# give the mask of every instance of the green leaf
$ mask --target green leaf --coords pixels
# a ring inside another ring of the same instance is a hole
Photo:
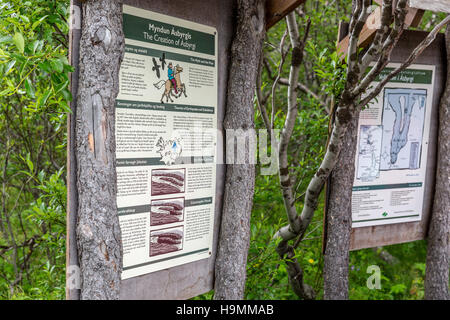
[[[32,84],[30,79],[28,77],[25,82],[25,88],[27,93],[30,98],[34,99],[35,97],[35,92]]]
[[[61,101],[59,104],[65,112],[70,113],[72,113],[72,109],[71,111],[70,107],[66,101]]]
[[[11,53],[10,56],[15,59],[19,62],[21,63],[25,63],[27,60],[24,56],[16,53]]]
[[[5,35],[7,36],[1,36],[0,39],[0,43],[3,43],[12,41],[13,38],[9,35]]]
[[[24,15],[20,15],[20,17],[22,20],[23,21],[27,24],[31,22],[30,21],[28,17]]]
[[[34,44],[33,42],[33,49],[32,47],[33,51],[32,49],[33,54],[41,52],[43,48],[44,42],[43,40],[35,40]]]
[[[8,88],[0,92],[0,97],[2,96],[6,96],[4,95],[8,94],[11,90],[12,92],[11,88]]]
[[[51,93],[51,89],[47,89],[44,93],[44,94],[39,97],[37,103],[37,108],[41,108],[47,101]]]
[[[66,88],[64,88],[61,92],[63,96],[66,101],[72,101],[73,98],[71,92]]]
[[[26,161],[28,167],[30,172],[33,172],[34,166],[33,162],[30,159],[30,154],[27,154]]]
[[[50,62],[49,61],[45,61],[41,63],[40,62],[39,66],[43,71],[47,73],[51,73],[52,70],[51,69]]]
[[[36,49],[37,49],[40,43],[40,40],[35,40],[32,45],[32,50],[31,50],[34,55],[36,53]]]
[[[57,72],[62,72],[64,68],[64,66],[63,62],[59,59],[51,59],[50,61],[50,65],[52,69],[53,70]]]
[[[33,30],[40,24],[49,16],[47,15],[46,15],[42,17],[38,20],[33,23],[32,26],[31,30]]]
[[[9,61],[6,65],[6,69],[5,67],[4,73],[5,75],[9,73],[8,72],[12,69],[16,62],[16,60],[13,60]]]
[[[63,82],[60,83],[55,86],[55,93],[58,93],[65,88],[66,88],[69,83],[68,79],[67,81]]]
[[[13,41],[16,46],[21,53],[25,52],[24,51],[25,42],[24,38],[22,34],[18,32],[16,32],[13,38]]]

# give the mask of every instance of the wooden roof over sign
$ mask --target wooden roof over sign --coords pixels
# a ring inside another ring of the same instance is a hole
[[[307,1],[305,0],[267,0],[266,7],[266,30],[267,30],[274,25],[292,11],[300,5]]]
[[[428,10],[436,12],[443,12],[450,13],[450,0],[410,0],[409,4],[411,8],[415,8],[424,10]]]
[[[300,5],[307,1],[305,0],[267,0],[266,7],[266,31],[270,28],[292,11]],[[410,0],[409,3],[410,8],[416,9],[415,12],[421,12],[418,10],[428,10],[436,12],[445,12],[450,13],[450,0]],[[382,0],[375,0],[373,1],[381,5]],[[415,21],[409,24],[414,26]],[[414,12],[413,16],[417,17]]]
[[[416,27],[419,25],[425,10],[437,12],[446,12],[450,13],[450,0],[409,0],[409,10],[405,20],[405,27]],[[368,18],[360,34],[358,44],[359,47],[365,47],[371,43],[381,23],[381,12],[382,0],[374,0],[373,2],[379,5]],[[338,44],[337,49],[339,54],[341,55],[341,59],[345,59],[347,49],[348,47],[349,37],[347,34]]]

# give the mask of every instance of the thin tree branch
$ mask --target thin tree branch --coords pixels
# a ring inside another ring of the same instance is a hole
[[[380,93],[383,88],[391,79],[410,66],[421,54],[435,39],[440,30],[445,26],[450,23],[450,15],[449,15],[437,25],[435,27],[427,36],[413,51],[407,59],[403,62],[401,66],[392,71],[388,76],[378,83],[378,85],[361,101],[361,105],[364,106],[366,105]]]

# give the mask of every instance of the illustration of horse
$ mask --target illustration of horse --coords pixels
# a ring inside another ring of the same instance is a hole
[[[176,98],[179,98],[183,93],[185,97],[187,97],[186,92],[186,88],[185,84],[181,81],[181,79],[180,75],[183,70],[183,68],[178,65],[175,68],[174,76],[177,86],[178,95],[173,92],[174,88],[173,84],[169,79],[167,80],[161,80],[153,84],[159,90],[163,87],[165,88],[164,92],[161,98],[161,103],[164,103],[163,99],[166,97],[166,102],[173,101],[171,97],[172,96]]]

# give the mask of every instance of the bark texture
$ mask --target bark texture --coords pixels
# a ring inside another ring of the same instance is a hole
[[[81,299],[118,299],[122,264],[121,237],[116,202],[115,136],[115,99],[119,90],[119,70],[124,50],[124,40],[122,28],[122,6],[119,0],[89,0],[82,3],[82,11],[83,15],[82,32],[80,43],[79,84],[77,99],[76,136],[77,182],[79,201],[77,216],[77,243],[81,275]]]
[[[425,289],[425,299],[430,300],[446,300],[450,299],[449,292],[449,264],[450,208],[450,142],[449,138],[450,134],[450,70],[448,66],[450,66],[450,27],[447,26],[445,37],[446,37],[447,65],[447,81],[444,93],[440,103],[439,118],[438,162],[437,164],[436,185],[433,209],[428,238],[428,248],[426,266]]]
[[[244,294],[246,274],[246,266],[250,236],[250,219],[254,190],[255,171],[254,164],[250,162],[243,164],[227,164],[224,199],[218,252],[216,261],[215,288],[215,299],[242,299]],[[265,0],[237,0],[237,27],[231,50],[231,63],[227,97],[227,106],[224,124],[224,130],[254,130],[254,108],[253,101],[257,74],[265,31]],[[248,153],[249,158],[254,151],[250,149]],[[227,149],[227,153],[235,151]]]
[[[359,112],[355,112],[349,125],[343,141],[342,150],[339,155],[338,160],[339,165],[335,167],[331,175],[329,205],[326,221],[327,238],[324,257],[324,299],[343,300],[348,299],[348,267],[352,216],[351,215],[351,201],[355,167],[354,163],[357,141],[357,133]]]

